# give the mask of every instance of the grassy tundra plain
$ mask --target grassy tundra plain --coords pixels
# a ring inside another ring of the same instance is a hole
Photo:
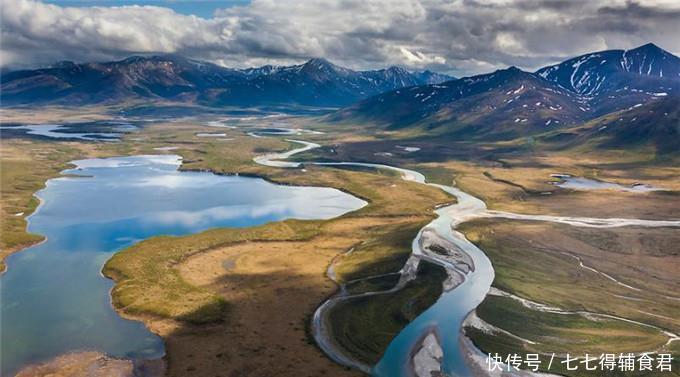
[[[228,370],[276,371],[281,375],[300,375],[300,365],[305,365],[311,377],[328,370],[340,374],[351,374],[326,359],[314,345],[308,333],[308,319],[317,306],[335,290],[335,285],[325,276],[332,259],[337,264],[339,282],[370,275],[378,271],[397,272],[410,252],[410,242],[420,228],[432,218],[432,210],[438,203],[449,202],[453,199],[438,190],[403,181],[393,174],[308,167],[306,171],[266,168],[252,162],[252,157],[266,152],[287,150],[292,144],[273,138],[256,139],[236,132],[232,141],[197,137],[196,132],[215,130],[189,122],[149,126],[119,143],[58,142],[28,139],[3,139],[3,156],[17,156],[19,150],[61,151],[67,145],[71,154],[63,155],[54,169],[39,175],[30,175],[37,181],[49,179],[68,166],[67,162],[78,158],[160,153],[153,148],[170,145],[180,147],[174,151],[184,157],[183,170],[208,170],[221,174],[244,174],[264,177],[277,183],[301,185],[320,185],[334,187],[368,200],[371,205],[361,210],[330,221],[284,221],[247,229],[217,229],[185,237],[156,237],[140,243],[118,254],[105,265],[104,273],[118,282],[112,293],[113,303],[124,316],[142,320],[153,330],[165,338],[167,347],[167,374],[181,376],[191,373],[197,375]],[[370,359],[377,359],[391,338],[417,313],[398,304],[393,309],[396,313],[410,311],[406,318],[383,313],[382,325],[370,330],[384,334]],[[210,267],[192,268],[206,258],[218,258],[225,252],[234,260],[234,268],[227,270],[219,268],[212,274],[205,275]],[[419,288],[419,311],[427,308],[439,294],[439,284]],[[266,351],[273,353],[267,362],[253,362],[253,358]],[[28,197],[41,186],[15,190]],[[351,256],[336,257],[352,247],[356,250]],[[279,305],[279,310],[263,312],[261,308]],[[15,169],[18,175],[30,176],[27,169]],[[197,352],[197,344],[215,352]],[[3,158],[3,167],[12,165],[12,160]],[[255,322],[257,312],[267,317]],[[249,344],[232,342],[236,336]],[[15,234],[22,235],[22,228],[17,226]],[[280,357],[291,361],[282,364]],[[214,280],[204,281],[208,275]]]
[[[228,135],[224,138],[201,138],[195,134],[217,130],[201,125],[213,115],[156,121],[114,143],[59,141],[30,138],[2,138],[2,257],[42,239],[25,232],[25,219],[38,205],[32,195],[76,158],[165,153],[153,148],[172,146],[183,159],[181,169],[259,176],[280,184],[329,186],[368,200],[369,206],[329,221],[283,221],[245,229],[217,229],[182,237],[154,237],[115,254],[104,267],[104,273],[117,282],[112,293],[114,307],[124,316],[140,320],[166,341],[166,376],[260,375],[305,376],[358,374],[330,362],[315,345],[309,331],[310,318],[317,306],[338,289],[325,273],[332,263],[339,283],[400,270],[418,230],[433,218],[433,208],[453,199],[438,189],[404,181],[392,173],[369,169],[340,169],[307,165],[302,169],[269,168],[253,163],[253,156],[288,150],[294,146],[280,137],[254,138],[239,129],[218,129]],[[485,201],[491,209],[537,214],[663,219],[680,218],[677,202],[680,170],[674,160],[658,160],[653,153],[542,151],[540,145],[530,148],[506,144],[470,144],[389,133],[374,133],[357,126],[319,126],[308,119],[291,119],[296,127],[318,127],[327,133],[295,136],[324,146],[295,157],[299,160],[355,161],[383,163],[422,171],[430,181],[456,185]],[[568,310],[583,310],[633,319],[675,332],[679,331],[680,306],[662,296],[679,288],[677,229],[618,228],[606,231],[521,221],[477,220],[463,225],[461,230],[489,256],[497,273],[493,286],[523,298]],[[489,295],[476,313],[482,320],[513,335],[489,333],[469,326],[465,333],[484,351],[582,352],[599,350],[635,352],[661,348],[666,339],[659,330],[614,320],[596,321],[577,315],[557,316],[526,309],[509,298]],[[420,279],[395,294],[350,301],[336,307],[330,315],[332,340],[350,355],[368,365],[377,362],[394,335],[438,298],[444,274],[437,267],[424,265]],[[558,172],[629,184],[640,181],[671,190],[641,194],[612,191],[579,191],[560,189],[549,183],[551,173]],[[2,114],[5,119],[48,122],[83,119],[82,115],[55,109],[37,115],[18,112]],[[346,287],[354,293],[390,288],[397,282],[390,275]],[[634,292],[601,275],[579,267],[578,259],[613,278],[642,289]],[[105,119],[109,110],[95,109],[84,111],[92,119]],[[421,148],[413,153],[398,147],[405,145]],[[516,337],[533,340],[534,344],[518,341]]]

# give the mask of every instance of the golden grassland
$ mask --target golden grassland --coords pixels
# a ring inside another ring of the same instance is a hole
[[[493,324],[512,334],[532,342],[514,340],[521,346],[517,349],[527,353],[537,353],[579,356],[586,354],[595,355],[606,353],[648,352],[657,350],[667,341],[667,337],[655,329],[633,324],[618,320],[601,318],[595,319],[577,314],[561,314],[537,311],[525,307],[514,299],[489,295],[477,310],[477,315],[488,323]]]
[[[613,169],[594,168],[586,166],[587,161],[563,158],[530,159],[503,160],[503,164],[484,164],[465,161],[454,161],[421,163],[406,165],[417,169],[425,174],[429,180],[441,183],[449,183],[453,180],[457,186],[483,200],[490,209],[520,213],[599,217],[623,217],[657,219],[680,219],[680,206],[668,205],[678,200],[680,187],[676,178],[680,173],[678,166],[643,166]],[[563,173],[627,185],[642,182],[670,190],[653,192],[643,194],[611,190],[578,191],[559,188],[550,183],[555,180],[549,176],[554,173]]]
[[[677,197],[676,192],[652,192],[644,194],[611,190],[593,191],[580,191],[560,189],[551,184],[551,173],[563,173],[627,185],[640,181],[670,190],[680,190],[680,185],[674,177],[680,176],[680,168],[673,166],[592,167],[588,165],[592,161],[558,157],[546,158],[505,160],[503,165],[481,167],[472,163],[450,162],[442,166],[456,172],[456,182],[458,186],[484,200],[489,208],[524,213],[537,213],[559,215],[603,217],[632,217],[657,219],[662,218],[680,218],[680,208],[667,205]]]
[[[453,181],[462,189],[484,200],[491,209],[528,213],[558,214],[580,216],[609,217],[616,213],[618,217],[661,218],[680,218],[680,207],[667,205],[677,199],[680,188],[680,166],[676,157],[657,158],[653,153],[649,155],[627,150],[555,151],[523,148],[515,142],[483,143],[472,143],[426,139],[394,140],[383,138],[374,138],[370,140],[347,141],[342,144],[316,151],[317,158],[341,161],[370,161],[413,168],[424,173],[430,181],[449,184]],[[641,182],[670,190],[666,192],[652,192],[644,195],[610,190],[588,192],[562,189],[550,184],[554,179],[549,176],[554,173],[563,173],[627,185]],[[422,148],[416,152],[409,153],[399,149],[398,144]]]
[[[606,229],[579,228],[554,224],[486,219],[463,224],[460,228],[469,239],[482,248],[492,261],[496,274],[493,286],[526,299],[571,311],[583,311],[606,314],[642,322],[675,332],[680,331],[680,302],[667,296],[678,291],[680,263],[679,234],[672,229],[657,228],[651,229],[629,227]],[[490,296],[476,309],[478,316],[489,323],[534,344],[500,333],[491,334],[472,328],[465,329],[473,342],[486,352],[512,353],[516,351],[580,355],[619,352],[645,352],[668,349],[663,347],[668,338],[657,329],[618,320],[585,316],[547,313],[527,308],[510,298]],[[585,371],[576,372],[557,369],[561,373],[571,376],[589,375]],[[589,268],[581,267],[578,258]],[[628,286],[617,283],[612,278]]]
[[[493,263],[496,275],[493,285],[501,289],[535,301],[570,310],[585,310],[600,313],[607,313],[659,326],[675,332],[680,332],[680,301],[668,299],[680,286],[680,279],[677,273],[680,268],[680,235],[671,228],[656,228],[650,229],[629,227],[604,229],[582,228],[538,222],[529,222],[498,220],[479,220],[462,225],[461,229],[469,239],[483,249]],[[581,267],[576,257],[580,258],[584,265],[600,272]],[[634,288],[629,288],[610,279],[606,275]]]
[[[431,219],[433,206],[453,199],[436,189],[402,181],[391,173],[308,166],[303,169],[276,169],[253,164],[253,156],[295,147],[279,138],[252,138],[237,130],[203,127],[195,118],[151,125],[117,143],[70,143],[12,139],[1,141],[3,256],[41,238],[26,233],[23,218],[36,207],[31,195],[73,159],[96,156],[172,153],[184,157],[181,169],[261,176],[276,183],[335,187],[369,201],[369,206],[331,221],[285,221],[244,229],[217,229],[183,237],[155,237],[116,254],[106,265],[105,273],[117,280],[113,293],[114,304],[124,316],[139,319],[165,338],[168,376],[228,375],[242,371],[251,376],[272,375],[308,376],[354,374],[330,362],[313,344],[308,332],[309,316],[337,287],[324,275],[331,262],[340,282],[399,270],[410,250],[410,243],[419,228]],[[496,286],[521,296],[571,310],[588,310],[623,316],[677,330],[678,306],[661,295],[677,286],[677,244],[668,230],[630,229],[607,231],[511,221],[480,220],[463,226],[463,231],[489,255],[496,270]],[[677,165],[653,162],[653,156],[610,153],[602,154],[534,153],[498,158],[428,157],[430,143],[408,142],[424,148],[415,154],[396,153],[392,158],[375,156],[405,141],[385,142],[365,133],[330,130],[324,135],[307,135],[303,138],[329,147],[300,157],[371,161],[413,168],[424,173],[430,181],[456,185],[486,201],[490,208],[520,212],[605,217],[680,218],[676,193],[575,192],[550,186],[550,174],[558,172],[627,184],[639,181],[679,191]],[[440,294],[439,271],[432,269],[422,285],[408,288],[397,295],[340,306],[331,315],[335,340],[361,360],[374,363],[396,332]],[[484,302],[479,315],[501,328],[511,327],[514,334],[532,338],[529,322],[571,345],[586,344],[599,350],[605,344],[650,346],[659,342],[658,333],[645,328],[621,328],[619,322],[595,324],[576,318],[558,320],[508,304],[496,296]],[[527,345],[502,335],[476,334],[469,329],[475,342],[485,350],[493,344],[500,350],[522,350]],[[644,292],[632,292],[601,275],[580,269],[576,260],[564,252],[581,257],[585,263],[624,282],[639,284]],[[355,292],[389,287],[395,280],[389,277],[347,287]],[[36,122],[69,118],[69,111],[55,109],[53,115],[37,115]],[[226,138],[200,138],[196,132],[227,132]],[[362,148],[343,151],[343,144],[361,143]],[[159,152],[154,147],[178,146],[178,150]],[[7,119],[21,120],[27,113],[16,112]],[[99,109],[84,112],[96,119]],[[340,254],[352,247],[355,251],[348,255]],[[299,123],[310,127],[309,119]]]
[[[144,140],[145,147],[134,149],[143,152],[158,146],[179,146],[174,152],[184,156],[184,170],[210,170],[222,175],[235,173],[257,175],[282,184],[311,185],[335,187],[365,199],[370,203],[367,207],[330,221],[285,221],[244,229],[218,229],[184,237],[157,237],[142,242],[116,255],[105,265],[104,273],[118,281],[112,293],[114,304],[124,315],[141,319],[166,339],[168,350],[168,374],[180,376],[190,372],[202,375],[215,371],[248,370],[255,375],[276,371],[278,375],[301,375],[300,365],[308,365],[310,377],[323,372],[346,373],[319,353],[307,334],[308,318],[314,310],[336,288],[324,274],[332,259],[336,260],[338,277],[342,281],[399,269],[410,252],[410,242],[419,229],[431,219],[433,206],[453,199],[440,190],[404,181],[392,173],[366,172],[308,166],[303,169],[282,169],[263,167],[251,162],[255,155],[275,151],[282,151],[295,146],[274,138],[258,139],[237,134],[229,135],[233,140],[195,138],[196,125],[179,123],[155,137],[158,130],[134,136]],[[392,320],[390,312],[383,309],[381,325],[375,325],[364,335],[367,339],[381,332],[382,339],[370,357],[378,358],[389,341],[408,322]],[[438,295],[439,283],[420,287],[421,311],[429,306]],[[198,356],[193,345],[198,344],[216,351]],[[353,254],[334,258],[351,247],[355,247]],[[229,343],[234,336],[250,346]],[[234,263],[236,267],[227,269],[220,267],[225,263]],[[262,312],[264,307],[278,307],[279,310]],[[394,311],[403,311],[403,306],[395,305]],[[210,258],[223,259],[215,268],[216,261]],[[206,257],[212,263],[200,264]],[[213,281],[201,281],[210,275]]]
[[[337,258],[338,276],[342,281],[375,274],[379,271],[397,271],[410,252],[410,242],[420,228],[431,219],[435,204],[451,201],[451,197],[436,189],[404,181],[393,175],[308,166],[305,170],[270,169],[251,165],[250,158],[241,158],[241,173],[264,175],[272,181],[289,184],[320,185],[335,187],[369,200],[367,207],[330,221],[285,221],[244,229],[220,229],[180,238],[159,237],[144,241],[116,255],[107,263],[104,272],[118,282],[113,291],[114,304],[126,314],[141,318],[168,341],[170,375],[179,375],[189,367],[199,370],[238,370],[243,368],[261,371],[277,371],[277,375],[300,375],[300,364],[278,362],[288,357],[310,365],[310,376],[328,368],[341,372],[324,358],[318,360],[319,354],[305,334],[307,321],[313,311],[335,288],[324,273],[334,257],[354,246],[355,253]],[[221,351],[222,357],[211,357],[200,362],[171,350],[187,348],[173,341],[179,336],[185,342],[214,342],[214,337],[203,338],[203,332],[188,330],[198,323],[209,323],[218,328],[230,328],[226,333],[245,339],[261,352],[275,352],[280,358],[258,367],[244,365],[259,355],[231,345],[233,352]],[[186,150],[186,169],[211,169],[222,173],[233,172],[237,163],[229,157],[233,150],[218,149],[193,160],[200,152]],[[375,324],[365,336],[370,337],[389,327],[390,337],[385,336],[370,358],[377,358],[389,341],[408,322],[391,320],[389,312],[383,310],[383,325]],[[421,295],[424,309],[438,296],[437,289],[425,287]],[[241,142],[239,152],[251,156],[263,152],[260,146],[252,145],[251,151],[244,151],[248,144]],[[281,308],[267,313],[266,320],[254,321],[265,305]],[[234,263],[233,269],[220,267],[225,263]],[[243,326],[232,326],[238,317]],[[290,263],[306,265],[293,268]]]
[[[393,174],[377,172],[363,172],[308,166],[305,170],[268,168],[253,164],[252,157],[262,153],[286,150],[296,145],[274,138],[257,139],[233,132],[226,138],[204,138],[195,136],[197,132],[215,131],[189,120],[150,126],[118,143],[88,143],[40,141],[29,139],[3,139],[3,173],[15,172],[3,180],[3,196],[21,198],[30,201],[33,193],[43,185],[45,180],[58,175],[73,159],[118,155],[163,153],[153,148],[176,145],[179,149],[167,152],[183,155],[185,170],[210,170],[222,175],[235,173],[261,176],[283,184],[331,186],[368,200],[371,205],[332,221],[285,221],[244,229],[217,229],[185,237],[158,237],[144,241],[114,256],[105,266],[105,273],[118,281],[112,293],[114,305],[126,316],[143,320],[151,329],[164,336],[168,347],[168,375],[207,375],[226,370],[250,370],[253,376],[276,370],[283,375],[300,375],[300,366],[309,364],[310,376],[331,371],[339,376],[348,372],[324,358],[307,335],[308,318],[314,308],[335,290],[335,285],[324,275],[332,258],[356,245],[356,254],[335,259],[342,270],[338,275],[340,279],[359,277],[380,270],[397,270],[410,251],[410,241],[420,227],[431,219],[433,206],[453,199],[439,190],[401,180]],[[251,251],[243,256],[257,261],[264,266],[290,266],[279,270],[277,274],[260,271],[255,263],[243,270],[223,270],[219,286],[207,286],[180,272],[186,262],[231,248],[245,248]],[[280,310],[267,312],[269,332],[264,330],[262,321],[251,321],[264,305],[278,306]],[[199,360],[196,344],[216,351]],[[276,352],[280,357],[264,363],[260,352]],[[251,346],[241,346],[231,341],[233,335],[249,340]],[[12,229],[17,238],[27,237],[22,223]],[[255,292],[262,299],[242,301],[240,294]],[[27,151],[52,155],[50,165]],[[51,168],[45,171],[22,167],[22,162]],[[424,307],[437,296],[437,291],[423,297]],[[17,186],[18,181],[31,179],[37,186]],[[387,319],[395,336],[402,323],[395,324]],[[294,273],[293,263],[304,267],[304,273]],[[5,211],[4,220],[12,213],[24,206]],[[391,237],[392,232],[399,232],[400,238]],[[261,286],[263,280],[269,280],[265,288]],[[225,344],[232,344],[231,348],[222,350]],[[238,317],[247,323],[238,325]],[[273,253],[277,248],[288,252]]]
[[[496,271],[495,286],[523,297],[569,310],[585,310],[630,318],[678,332],[680,309],[676,301],[665,296],[678,290],[677,272],[680,268],[678,242],[675,229],[622,228],[610,230],[581,228],[504,220],[478,220],[461,226],[465,233],[489,255]],[[408,145],[422,147],[421,151],[410,154],[400,153],[394,146],[406,142],[383,140],[336,148],[334,153],[323,152],[333,160],[362,160],[377,159],[382,163],[406,166],[424,173],[430,181],[447,184],[453,181],[465,191],[483,199],[493,209],[525,213],[580,216],[667,219],[680,219],[680,208],[677,204],[680,169],[677,164],[655,160],[655,155],[612,151],[596,154],[583,150],[578,153],[527,153],[499,156],[477,152],[482,158],[442,158],[438,151],[448,147],[415,140]],[[546,352],[597,350],[648,351],[659,347],[668,339],[657,330],[616,320],[593,321],[578,315],[557,316],[538,312],[507,303],[505,298],[490,297],[480,306],[480,315],[491,323],[516,335],[538,341],[536,347],[503,334],[490,335],[472,328],[467,331],[484,351],[515,352],[531,349]],[[588,192],[562,189],[551,184],[551,173],[563,173],[627,185],[643,182],[673,191],[640,194],[609,190]],[[628,284],[639,286],[642,292],[630,290],[603,275],[581,268],[574,256],[581,257],[585,264]],[[385,152],[393,153],[390,157],[374,155]]]
[[[188,283],[214,292],[228,304],[222,322],[214,325],[223,328],[226,335],[218,348],[211,347],[212,339],[183,332],[183,342],[174,342],[175,335],[165,336],[170,350],[173,346],[184,347],[181,343],[202,344],[202,349],[213,349],[224,356],[216,358],[208,352],[188,359],[185,353],[177,353],[171,362],[192,365],[201,370],[220,370],[228,372],[256,371],[270,375],[298,376],[303,375],[316,376],[324,374],[339,375],[351,375],[355,373],[343,370],[324,357],[312,346],[308,332],[309,318],[321,302],[337,288],[323,273],[336,256],[364,240],[384,236],[396,222],[410,224],[420,218],[400,217],[348,217],[318,224],[318,233],[308,239],[297,241],[290,240],[278,241],[253,241],[213,248],[188,258],[177,267],[181,275]],[[404,325],[385,317],[383,310],[383,325],[375,325],[367,336],[374,336],[388,324]],[[406,253],[407,248],[392,250],[393,253]],[[393,337],[399,329],[393,329]]]

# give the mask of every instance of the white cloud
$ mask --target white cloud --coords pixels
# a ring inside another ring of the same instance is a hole
[[[2,6],[1,33],[1,65],[11,67],[45,65],[60,60],[91,61],[118,59],[134,54],[177,53],[230,66],[248,66],[268,63],[287,64],[318,56],[355,68],[370,68],[398,65],[414,68],[433,68],[459,75],[478,73],[511,65],[530,69],[581,53],[610,48],[629,48],[652,41],[675,53],[680,52],[680,8],[677,1],[658,0],[641,3],[627,0],[605,1],[535,0],[341,0],[307,0],[303,1],[257,0],[248,5],[218,10],[210,20],[181,14],[160,6],[84,7],[62,7],[30,0],[0,0]]]
[[[407,62],[413,65],[421,66],[431,64],[438,64],[443,65],[446,63],[446,59],[443,57],[435,55],[429,55],[422,53],[418,51],[411,51],[408,49],[400,46],[399,50],[403,55]]]

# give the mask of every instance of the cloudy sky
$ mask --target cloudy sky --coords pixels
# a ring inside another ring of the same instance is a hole
[[[674,0],[317,0],[251,0],[201,1],[63,0],[41,1],[23,0],[0,0],[1,12],[0,64],[3,68],[36,67],[62,60],[85,61],[101,61],[119,59],[135,54],[154,54],[175,53],[228,66],[241,67],[268,64],[289,64],[301,62],[311,57],[325,57],[338,64],[359,69],[397,65],[413,69],[429,69],[461,76],[486,72],[511,65],[529,70],[582,53],[606,49],[635,47],[650,41],[676,54],[680,53],[680,1]]]

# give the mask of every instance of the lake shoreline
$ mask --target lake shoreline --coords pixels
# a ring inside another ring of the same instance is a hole
[[[43,238],[34,242],[26,244],[18,245],[14,247],[7,249],[5,254],[2,260],[0,260],[0,264],[2,267],[0,270],[0,276],[7,272],[9,268],[8,264],[6,263],[7,259],[12,255],[20,252],[31,247],[37,246],[47,241],[47,238],[43,236]]]
[[[42,238],[27,244],[18,245],[13,248],[8,249],[8,251],[2,255],[2,259],[0,259],[0,265],[3,267],[0,271],[0,278],[9,268],[7,261],[9,257],[26,249],[43,244],[48,241],[47,235],[37,234]],[[25,223],[24,232],[29,235],[28,229],[30,222],[30,217],[38,213],[43,204],[43,200],[37,194],[47,187],[47,183],[50,179],[59,178],[57,177],[48,178],[43,184],[41,188],[33,193],[32,192],[32,197],[38,200],[38,204],[31,213],[27,214],[24,218]]]
[[[99,267],[97,272],[98,276],[114,283],[110,286],[107,293],[108,300],[108,307],[112,309],[119,318],[141,322],[149,333],[159,336],[163,339],[163,343],[166,343],[165,337],[161,336],[163,332],[153,325],[156,319],[151,319],[151,316],[132,314],[126,311],[125,308],[116,304],[112,291],[120,279],[120,276],[116,276],[106,269],[105,267],[108,261],[103,261]],[[312,219],[318,216],[322,216],[322,220],[326,216],[338,217],[338,214],[330,214],[345,210],[332,206],[332,201],[337,201],[342,196],[339,189],[338,192],[327,197],[328,194],[314,194],[320,198],[318,199],[328,202],[327,206],[320,205],[317,209],[310,208],[306,209],[302,208],[293,213],[298,213],[299,215],[292,214],[284,216],[293,216],[292,218],[299,217]],[[67,173],[75,167],[77,169],[81,167],[78,163],[79,160],[72,160],[69,164],[68,168],[61,171],[61,175],[49,179],[45,181],[43,189],[52,185],[49,185],[50,180],[57,179],[65,177]],[[277,182],[273,182],[269,179],[265,180],[261,179],[272,186],[269,187],[282,187],[284,186],[315,189],[331,190],[331,188],[308,185],[299,185],[281,184]],[[191,172],[190,169],[181,169],[182,159],[177,155],[177,164],[171,164],[175,166],[171,171],[176,172],[173,174],[181,175],[187,172]],[[352,201],[347,202],[341,207],[346,207],[350,202],[352,206],[358,205],[358,208],[353,208],[352,211],[365,206],[367,202],[355,197]],[[39,242],[29,245],[22,245],[22,247],[16,249],[19,251],[28,249],[37,244],[45,243],[49,239],[54,239],[51,237],[43,236],[46,237]],[[262,179],[259,177],[255,177],[251,175],[245,175],[236,173],[232,174],[222,174],[212,171],[210,173],[215,176],[224,176],[228,175],[239,176],[244,176],[244,178],[255,178]],[[40,190],[33,195],[40,200],[40,204],[36,208],[32,215],[41,213],[40,209],[45,202],[41,199]],[[290,201],[297,197],[299,199],[301,194],[307,191],[299,191],[298,196],[288,195],[280,196],[279,200]],[[64,354],[58,354],[52,359],[45,359],[48,363],[58,359],[61,357],[68,357],[67,355],[75,353],[73,352],[68,352]],[[121,156],[107,157],[105,158],[117,158],[122,159],[139,157],[136,153],[130,156],[126,155]],[[17,370],[21,370],[36,365],[34,364],[26,364],[18,363]],[[111,256],[112,257],[132,246],[133,245],[123,246],[123,249],[114,250]],[[198,233],[208,229],[216,228],[231,227],[227,225],[215,225],[199,231]],[[151,240],[160,236],[152,236],[150,237],[145,237],[139,240]],[[115,160],[113,165],[104,164],[105,166],[117,169],[116,162]],[[158,154],[158,156],[162,156],[167,159],[168,154]],[[30,229],[30,221],[26,224],[26,229]],[[167,353],[160,359],[164,363]],[[156,358],[154,357],[150,359],[139,359],[142,360],[156,360]],[[128,166],[126,162],[121,162],[122,166]],[[219,182],[214,179],[208,180],[215,183]],[[261,221],[256,218],[253,220],[248,221]],[[119,360],[127,360],[124,358],[116,358]],[[196,233],[192,231],[186,234],[193,234]],[[148,157],[148,155],[139,155],[142,157]],[[87,164],[81,168],[88,168]],[[288,205],[295,205],[292,201]],[[280,189],[275,192],[282,192]],[[51,204],[55,201],[51,199]],[[209,204],[207,208],[212,208]],[[42,255],[43,250],[39,251]],[[93,168],[98,166],[89,166]],[[39,233],[44,233],[43,231],[39,231]],[[135,363],[140,362],[137,359]],[[16,276],[24,276],[22,275],[13,275]],[[263,185],[262,181],[259,185]],[[329,199],[321,199],[326,197]],[[282,212],[283,216],[286,212]],[[128,165],[131,166],[138,166],[136,165]],[[289,197],[291,199],[284,199]],[[312,213],[319,213],[315,215]],[[324,216],[323,213],[327,213]],[[228,201],[223,203],[228,203]]]
[[[173,319],[166,319],[153,315],[147,315],[141,316],[134,314],[127,313],[129,317],[143,321],[148,328],[155,333],[160,335],[165,339],[169,339],[166,335],[168,326],[172,326]],[[218,175],[223,175],[244,176],[246,175],[264,179],[276,184],[293,185],[293,184],[287,182],[281,183],[276,179],[266,175],[248,173],[224,172],[218,172],[211,169],[189,169],[181,167],[180,171],[198,171],[207,172]],[[182,262],[190,261],[196,259],[200,259],[214,253],[219,252],[218,248],[209,248],[192,254],[184,255],[181,259]],[[349,193],[353,196],[359,198],[364,198],[365,196],[353,190],[347,190],[339,183],[334,184],[332,181],[328,184],[324,184],[325,187],[329,187],[344,192]],[[438,190],[431,191],[442,198],[436,199],[436,203],[450,203],[453,196],[450,196]],[[321,296],[307,315],[306,318],[318,307],[318,303],[323,301],[337,292],[337,288],[335,286],[332,291]],[[416,215],[412,213],[406,212],[407,213],[397,215],[388,213],[378,215],[384,218],[411,217]],[[432,206],[428,206],[423,213],[429,220],[436,215],[431,211],[436,207]],[[348,217],[341,217],[335,222],[344,221],[364,221],[358,218]],[[319,349],[317,343],[308,341],[309,343],[314,345],[315,352],[309,354],[310,356],[314,355],[318,355]],[[111,276],[117,285],[121,282],[115,276]],[[116,307],[116,311],[120,312],[126,309],[121,307]],[[369,198],[364,199],[369,203],[373,203],[373,201]],[[370,216],[366,219],[380,219],[375,217]],[[324,263],[324,272],[328,265]],[[168,353],[173,353],[177,352],[169,350]],[[330,361],[330,359],[324,358],[322,359],[325,360]],[[303,178],[303,182],[308,181]],[[341,173],[342,176],[347,173]],[[174,361],[175,365],[178,361]],[[338,364],[330,364],[334,366]],[[172,359],[175,360],[176,356]],[[419,209],[418,213],[421,213]],[[340,220],[342,218],[345,220]],[[219,245],[224,245],[223,243]]]
[[[276,185],[290,187],[320,187],[318,186],[290,183],[273,179],[266,174],[247,172],[231,172],[217,171],[213,169],[191,168],[182,168],[182,165],[177,171],[186,172],[195,172],[210,173],[218,176],[233,177],[257,178]],[[370,203],[371,199],[356,193],[351,192],[341,187],[329,186],[323,186],[326,187],[331,188],[350,195]]]
[[[120,307],[114,303],[113,294],[110,294],[111,305],[118,315],[126,319],[142,322],[148,330],[162,338],[167,348],[168,333],[164,330],[171,326],[180,324],[170,324],[175,320],[146,313],[144,314],[135,314],[127,312],[124,307]],[[303,185],[277,180],[266,174],[249,172],[231,171],[220,171],[209,168],[186,168],[184,164],[187,162],[180,154],[181,162],[177,169],[179,172],[198,173],[209,173],[217,176],[234,177],[243,177],[248,178],[261,179],[269,183],[281,186],[294,187],[319,187],[310,185]],[[101,272],[102,276],[113,281],[111,293],[123,278],[115,274],[113,270],[107,270],[106,265],[110,259],[102,266]],[[371,199],[343,188],[329,185],[324,187],[331,188],[353,196],[366,202],[363,208],[371,204]],[[197,257],[202,254],[208,254],[216,248],[210,248],[185,257],[182,261],[177,262],[178,265],[187,259]],[[160,359],[163,363],[163,367],[167,369],[167,363],[168,353],[166,347],[166,354]],[[331,295],[332,296],[340,292],[338,285],[335,290]],[[145,377],[159,377],[162,375],[150,375]],[[144,240],[146,241],[160,236],[156,236]],[[296,241],[291,240],[286,242],[294,243]],[[342,215],[333,219],[342,218]],[[117,252],[116,254],[124,251],[124,249]],[[322,301],[328,300],[326,296]],[[313,344],[318,347],[316,343]]]

